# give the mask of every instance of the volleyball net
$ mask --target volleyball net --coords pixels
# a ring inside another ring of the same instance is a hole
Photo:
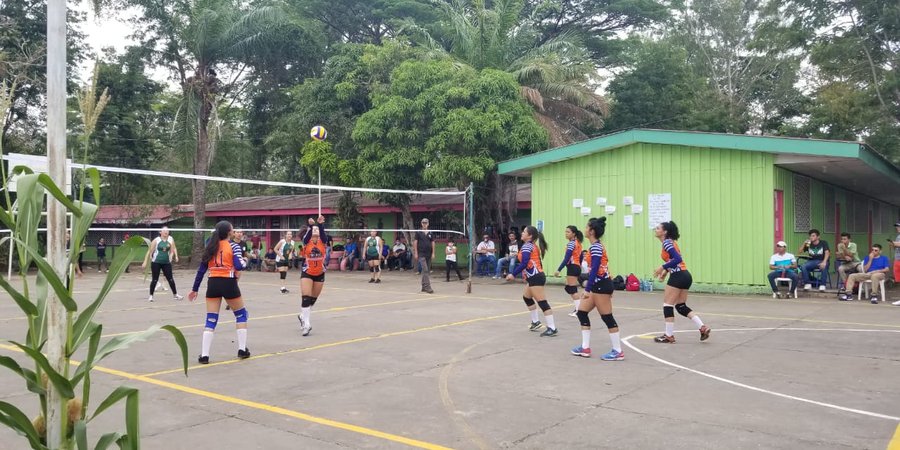
[[[415,268],[416,262],[411,260],[416,233],[421,230],[424,219],[436,246],[431,263],[442,266],[446,258],[446,246],[452,241],[456,245],[458,265],[473,271],[474,265],[470,244],[475,245],[473,212],[474,194],[471,186],[464,190],[449,189],[411,190],[353,187],[215,176],[201,176],[183,173],[75,163],[67,161],[67,173],[72,191],[79,192],[83,169],[94,168],[101,172],[100,202],[86,196],[86,201],[100,204],[100,210],[84,241],[83,260],[92,266],[98,263],[98,244],[105,248],[106,258],[110,261],[118,246],[133,235],[152,241],[165,226],[176,244],[181,262],[187,262],[193,250],[194,235],[201,232],[206,239],[218,221],[226,220],[243,233],[247,248],[256,250],[261,261],[290,232],[292,242],[298,249],[309,220],[324,215],[327,234],[332,238],[332,259],[340,262],[354,250],[358,253],[373,229],[382,240],[382,255],[396,265],[397,250],[406,249],[401,264]],[[192,183],[202,179],[208,184],[204,224],[198,228],[194,222],[194,208],[191,203]],[[9,173],[18,165],[26,165],[36,172],[45,172],[46,157],[3,155]],[[134,189],[148,189],[141,204],[133,204]],[[331,268],[341,270],[344,266],[332,264]],[[124,199],[128,204],[110,204]],[[466,286],[471,293],[471,276]],[[9,183],[14,186],[14,176]]]

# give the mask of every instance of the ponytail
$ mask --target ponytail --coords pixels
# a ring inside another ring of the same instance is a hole
[[[666,238],[673,240],[679,240],[680,234],[678,228],[674,221],[668,221],[661,224],[662,227],[666,233]]]
[[[567,228],[575,235],[575,239],[580,243],[582,243],[584,239],[584,233],[578,229],[575,225],[570,225],[565,228]]]
[[[219,249],[219,245],[222,240],[227,240],[228,236],[232,229],[232,225],[227,221],[219,221],[216,225],[212,236],[208,239],[205,249],[204,247],[202,262],[208,262],[215,256]]]
[[[539,248],[543,257],[548,251],[548,246],[543,234],[539,231],[533,226],[527,226],[526,229],[528,233],[532,238],[532,243],[536,244]]]
[[[607,218],[605,217],[591,218],[588,223],[587,227],[594,232],[594,237],[598,240],[605,234],[605,230]]]

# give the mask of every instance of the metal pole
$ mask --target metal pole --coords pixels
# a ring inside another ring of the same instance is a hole
[[[56,185],[65,188],[66,136],[66,26],[67,6],[65,0],[47,0],[47,140],[48,174]],[[49,297],[48,330],[46,352],[50,364],[56,370],[64,374],[66,335],[66,313],[58,298],[51,290]],[[48,202],[48,221],[47,258],[54,269],[61,277],[66,277],[65,246],[66,211],[60,203],[50,198]],[[65,446],[66,402],[51,384],[48,388],[46,428],[47,428],[47,445],[52,449]]]
[[[468,265],[469,275],[466,294],[470,294],[472,290],[473,262],[473,243],[475,242],[474,229],[474,184],[470,183],[467,192],[469,207],[469,230],[468,234],[469,240],[469,250]]]
[[[319,167],[318,170],[318,187],[319,185],[318,192],[318,215],[322,216],[321,215],[322,213],[322,201],[321,197],[322,193],[321,186],[322,185],[321,178],[321,167]]]

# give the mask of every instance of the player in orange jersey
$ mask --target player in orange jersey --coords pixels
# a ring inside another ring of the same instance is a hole
[[[522,232],[521,237],[524,243],[519,254],[520,261],[518,266],[507,275],[507,280],[512,281],[522,272],[527,285],[524,290],[523,298],[531,314],[531,322],[530,331],[537,331],[543,326],[539,319],[536,307],[540,307],[547,322],[547,328],[540,336],[552,337],[558,333],[553,317],[553,313],[544,293],[544,286],[546,282],[546,276],[542,270],[541,255],[547,252],[547,244],[542,234],[533,226],[527,226]]]
[[[238,272],[246,268],[247,262],[239,245],[230,241],[234,234],[232,225],[226,221],[221,221],[216,224],[214,233],[209,239],[203,253],[202,261],[196,275],[192,289],[188,297],[191,302],[197,298],[199,288],[205,274],[209,272],[206,296],[207,313],[205,327],[202,338],[202,348],[198,361],[202,364],[208,364],[210,349],[218,319],[223,298],[235,315],[238,347],[237,358],[244,359],[251,357],[246,344],[248,315],[238,285]]]
[[[308,336],[312,329],[310,316],[312,307],[316,302],[324,286],[326,268],[325,264],[327,235],[324,228],[325,217],[320,214],[316,222],[311,217],[308,221],[308,227],[303,239],[303,255],[305,259],[302,269],[301,280],[301,293],[302,297],[301,308],[301,314],[297,316],[301,325],[302,336]]]
[[[572,349],[571,353],[576,356],[591,357],[590,341],[591,337],[591,323],[588,314],[596,308],[608,329],[612,347],[611,351],[601,356],[604,361],[616,361],[624,359],[621,344],[618,325],[612,313],[612,296],[614,288],[608,269],[608,256],[606,248],[599,240],[605,234],[606,217],[590,219],[586,228],[588,237],[591,243],[590,250],[590,274],[586,286],[586,291],[578,309],[577,316],[581,324],[582,334],[582,345]]]
[[[565,291],[572,298],[574,305],[573,311],[569,315],[575,317],[578,309],[581,296],[578,292],[578,278],[581,273],[582,243],[584,239],[583,233],[574,225],[570,225],[566,227],[565,236],[568,242],[566,247],[566,251],[563,259],[554,275],[555,277],[559,277],[561,270],[565,267],[567,271]]]
[[[686,305],[688,291],[692,284],[692,277],[686,266],[677,243],[680,234],[676,224],[672,220],[658,224],[654,229],[656,237],[662,242],[662,257],[664,264],[655,270],[654,275],[662,282],[668,274],[669,279],[664,291],[664,305],[665,333],[653,340],[658,343],[675,343],[674,330],[674,311],[692,320],[699,329],[701,342],[708,339],[711,329],[703,323],[699,316]]]

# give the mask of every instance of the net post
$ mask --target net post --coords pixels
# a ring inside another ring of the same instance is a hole
[[[466,197],[468,197],[468,209],[469,213],[468,217],[469,221],[468,226],[469,249],[468,254],[468,267],[469,275],[467,285],[466,293],[471,295],[472,289],[473,259],[473,251],[472,247],[474,242],[474,184],[471,182],[466,192]]]

